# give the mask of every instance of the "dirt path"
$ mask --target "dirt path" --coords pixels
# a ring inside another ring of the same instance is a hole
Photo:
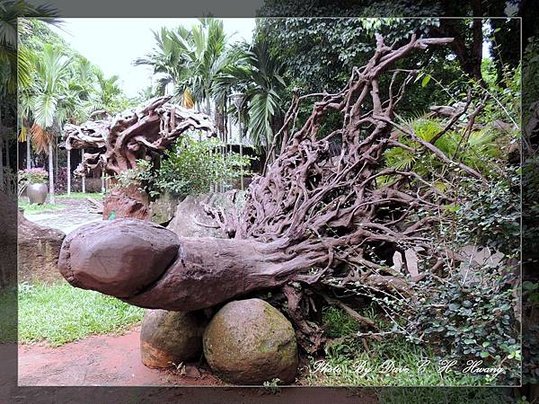
[[[79,199],[75,198],[71,199],[67,198],[58,198],[57,204],[64,206],[60,209],[59,209],[36,213],[26,212],[24,214],[26,218],[38,224],[58,229],[67,234],[81,225],[92,222],[97,222],[102,220],[102,216],[100,214],[90,213],[89,208],[92,207],[91,203],[84,199]]]
[[[121,336],[112,335],[92,336],[80,341],[66,344],[55,349],[44,344],[19,345],[18,352],[18,369],[19,385],[32,386],[126,386],[217,385],[224,385],[221,381],[204,368],[191,366],[187,369],[186,376],[174,369],[170,370],[162,370],[150,369],[143,365],[140,358],[139,343],[140,326]]]

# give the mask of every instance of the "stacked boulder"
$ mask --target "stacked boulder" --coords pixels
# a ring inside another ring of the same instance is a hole
[[[277,380],[288,385],[294,381],[298,367],[298,348],[293,327],[283,314],[262,299],[255,299],[231,301],[222,307],[213,317],[209,323],[203,312],[182,313],[153,310],[146,312],[141,331],[141,354],[143,363],[150,367],[167,367],[200,358],[202,352],[211,369],[224,381],[238,385],[259,385]]]

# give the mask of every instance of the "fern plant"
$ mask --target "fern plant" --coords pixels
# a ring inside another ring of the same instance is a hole
[[[437,139],[434,145],[449,158],[460,161],[486,175],[495,169],[504,154],[502,150],[508,139],[502,132],[491,125],[486,125],[480,130],[474,130],[468,133],[464,128],[460,131],[450,130]],[[397,140],[408,148],[396,147],[387,150],[384,154],[384,159],[386,167],[402,170],[410,170],[429,179],[435,178],[437,173],[441,173],[445,166],[438,158],[430,153],[420,153],[422,147],[419,143],[412,140],[404,133],[397,131]],[[434,137],[443,130],[445,123],[435,118],[419,117],[415,117],[405,120],[401,120],[401,125],[424,141],[431,142]],[[380,178],[379,185],[384,184],[384,178]]]

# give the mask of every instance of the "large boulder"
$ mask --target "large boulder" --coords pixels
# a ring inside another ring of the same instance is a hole
[[[207,214],[205,208],[207,207],[226,210],[231,209],[238,205],[242,197],[241,193],[237,191],[228,191],[225,193],[213,193],[195,196],[191,195],[187,196],[183,201],[178,204],[173,218],[168,225],[167,228],[173,231],[181,237],[203,237],[228,238],[228,235],[216,225],[215,221]]]
[[[63,276],[73,285],[96,290],[122,298],[130,297],[140,292],[161,276],[177,257],[179,249],[179,238],[175,233],[160,226],[147,221],[132,219],[119,219],[97,223],[92,223],[79,227],[68,235],[63,242],[58,266]]]
[[[147,310],[142,323],[140,338],[140,344],[142,363],[151,368],[165,368],[200,358],[202,351],[202,337],[209,320],[202,311],[185,313],[162,310]]]
[[[173,218],[179,203],[179,199],[172,196],[168,192],[161,195],[154,201],[150,202],[151,221],[158,224],[164,225],[170,222]]]
[[[222,379],[235,384],[254,385],[259,385],[277,378],[286,383],[292,383],[297,372],[298,362],[298,350],[294,330],[291,324],[282,313],[263,300],[257,298],[231,302],[227,304],[217,312],[206,329],[203,340],[205,358],[210,366]]]
[[[34,281],[49,282],[62,279],[57,267],[61,246],[64,239],[65,235],[62,231],[37,224],[27,219],[19,211],[18,216],[18,277],[19,281],[36,282]]]

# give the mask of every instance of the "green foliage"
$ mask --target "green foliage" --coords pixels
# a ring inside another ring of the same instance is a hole
[[[429,27],[437,27],[440,23],[435,19],[414,20],[398,18],[379,19],[373,18],[346,18],[342,19],[328,18],[296,18],[276,19],[268,18],[257,22],[257,38],[262,38],[268,42],[271,54],[283,63],[285,68],[284,79],[290,84],[280,97],[290,99],[292,88],[300,94],[315,93],[324,91],[333,92],[339,91],[347,82],[353,67],[364,66],[373,53],[376,44],[375,33],[381,33],[385,38],[386,43],[400,45],[407,41],[412,32],[428,32]],[[443,77],[444,81],[461,80],[462,74],[457,61],[448,59],[450,51],[448,47],[440,47],[426,53],[414,53],[405,61],[400,62],[394,67],[404,69],[417,69],[426,66],[431,67],[439,77]],[[446,96],[438,88],[416,86],[408,91],[400,104],[400,112],[406,115],[426,110],[432,104],[438,103]],[[383,78],[380,84],[383,90],[389,85],[389,79]],[[283,48],[281,43],[286,43],[287,47]]]
[[[12,288],[3,288],[0,292],[0,344],[15,343],[17,342],[17,296],[16,289]]]
[[[523,326],[523,340],[522,345],[524,361],[523,362],[523,384],[535,384],[539,383],[539,325],[534,320],[534,316],[539,305],[539,283],[536,282],[524,281],[522,287],[522,299],[524,306],[524,312],[527,313]]]
[[[135,65],[149,65],[153,67],[155,73],[163,74],[159,87],[163,88],[169,83],[174,83],[176,87],[176,97],[183,98],[184,106],[187,101],[183,96],[187,94],[197,102],[206,103],[206,109],[209,109],[211,92],[216,76],[224,66],[226,61],[226,54],[225,47],[227,38],[224,32],[222,20],[210,18],[200,18],[198,24],[189,29],[182,26],[173,29],[163,28],[159,31],[154,32],[156,46],[150,55],[135,60]]]
[[[257,38],[266,40],[273,55],[282,60],[286,67],[286,79],[302,93],[317,92],[325,90],[332,92],[338,91],[346,82],[353,66],[363,66],[373,52],[375,45],[374,33],[379,32],[387,36],[387,43],[404,40],[418,23],[411,23],[403,19],[392,18],[388,19],[368,19],[354,18],[342,19],[320,18],[297,18],[275,19],[270,18],[257,21]],[[284,43],[288,44],[285,50],[280,44]]]
[[[463,374],[457,371],[444,373],[439,371],[438,361],[435,355],[431,352],[405,340],[400,336],[386,336],[378,341],[371,340],[364,346],[358,338],[350,337],[342,338],[329,342],[326,346],[324,359],[310,357],[304,383],[313,386],[453,386],[487,385],[489,381],[467,374]]]
[[[514,311],[516,290],[515,277],[503,261],[495,265],[463,265],[457,270],[452,272],[442,287],[436,287],[434,282],[427,280],[416,287],[419,296],[413,317],[409,325],[415,334],[420,335],[429,346],[435,348],[437,355],[447,360],[455,360],[462,366],[469,360],[482,360],[482,367],[500,367],[505,370],[497,379],[492,375],[483,376],[491,383],[506,384],[518,382],[520,375],[521,350],[518,322]]]
[[[117,187],[126,189],[135,186],[139,188],[139,190],[147,192],[152,196],[155,196],[153,192],[153,188],[154,176],[152,163],[146,160],[136,160],[137,165],[135,168],[122,171],[114,178],[117,180]]]
[[[467,133],[465,127],[461,127],[456,130],[449,130],[435,142],[435,146],[450,159],[460,161],[487,176],[498,176],[503,174],[503,169],[500,165],[507,156],[503,153],[504,148],[508,150],[509,140],[502,132],[490,126],[484,128]],[[395,147],[389,149],[384,152],[385,165],[399,170],[412,170],[428,179],[438,179],[439,184],[445,183],[458,174],[458,171],[451,172],[452,168],[431,153],[421,153],[422,147],[419,143],[410,140],[408,135],[401,133],[397,140],[409,148]],[[402,121],[403,126],[423,140],[429,142],[442,130],[445,123],[440,120],[433,118],[418,117]],[[383,183],[384,177],[378,182]]]
[[[222,183],[230,185],[231,181],[239,177],[241,168],[247,174],[246,168],[250,165],[250,158],[246,156],[241,157],[236,153],[227,153],[224,157],[219,151],[224,145],[216,139],[197,141],[188,136],[184,136],[178,140],[174,148],[166,153],[165,159],[157,171],[154,184],[157,189],[181,195],[207,193],[212,185]]]
[[[447,404],[462,403],[487,404],[505,404],[514,403],[513,398],[508,395],[507,389],[501,388],[468,388],[464,387],[448,388],[388,388],[380,389],[379,398],[381,404],[398,404],[411,403],[432,404],[449,403]]]
[[[117,75],[107,79],[100,69],[76,51],[65,41],[48,27],[42,20],[24,19],[19,22],[22,28],[19,39],[19,65],[25,67],[25,72],[19,79],[21,94],[19,103],[23,121],[21,125],[26,125],[34,121],[43,128],[57,131],[66,121],[79,122],[86,120],[91,112],[98,109],[106,109],[112,114],[133,105],[122,92],[117,82]]]
[[[400,0],[389,2],[376,1],[360,2],[337,0],[331,1],[309,0],[300,2],[289,0],[265,0],[263,7],[259,10],[259,15],[268,17],[279,16],[285,17],[292,16],[327,17],[370,17],[374,16],[387,17],[426,17],[440,14],[442,9],[440,2],[435,2],[422,0],[418,1]]]
[[[286,85],[283,75],[283,64],[277,56],[271,54],[266,40],[258,37],[251,46],[245,43],[237,44],[235,50],[229,54],[230,60],[217,77],[213,90],[214,95],[223,98],[230,92],[241,94],[243,98],[240,110],[249,130],[250,139],[256,147],[263,147],[267,151],[273,140],[273,136],[282,123],[284,113],[283,100],[280,95]]]
[[[499,250],[509,255],[516,255],[520,247],[520,217],[521,213],[520,204],[520,170],[516,168],[509,168],[506,176],[491,182],[488,187],[483,187],[476,181],[462,182],[460,190],[460,200],[458,209],[455,217],[456,221],[455,225],[457,230],[454,236],[458,243],[462,245],[469,243],[489,246]]]
[[[530,106],[539,99],[539,82],[537,79],[539,72],[539,36],[530,38],[528,43],[524,50],[522,65],[523,66],[522,73],[522,85],[525,90],[522,95],[523,109],[523,122],[527,122],[529,118]]]
[[[0,87],[2,95],[14,95],[17,91],[17,79],[26,78],[27,80],[30,73],[28,65],[17,63],[18,58],[17,39],[17,27],[19,32],[24,31],[26,27],[24,23],[18,24],[19,18],[26,17],[53,17],[57,15],[57,11],[50,5],[44,4],[36,6],[25,1],[11,0],[5,0],[0,5]],[[51,18],[50,22],[55,22]]]
[[[523,164],[522,171],[522,200],[523,204],[522,217],[522,222],[523,248],[526,252],[526,256],[531,262],[539,262],[539,251],[536,247],[537,240],[539,240],[539,201],[537,197],[539,194],[539,177],[537,174],[539,171],[539,155],[535,155],[526,159]]]
[[[242,168],[244,175],[249,174],[248,169],[252,158],[229,152],[223,155],[222,151],[224,144],[215,138],[204,140],[196,140],[187,135],[178,139],[173,148],[165,152],[164,158],[159,168],[155,170],[151,162],[143,160],[137,160],[137,168],[123,171],[117,176],[118,186],[126,188],[135,185],[153,197],[165,192],[180,196],[201,194],[209,191],[211,186],[221,183],[230,188],[232,180],[239,178]]]
[[[57,284],[19,284],[19,341],[23,343],[46,341],[52,346],[59,346],[63,344],[81,339],[90,335],[97,334],[120,333],[125,331],[142,320],[144,310],[140,308],[124,303],[117,299],[92,291],[75,288],[65,282]]]

